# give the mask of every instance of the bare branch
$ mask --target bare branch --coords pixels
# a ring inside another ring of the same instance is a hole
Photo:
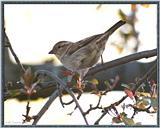
[[[49,107],[52,103],[58,96],[59,94],[59,90],[57,90],[53,92],[51,96],[50,96],[48,100],[43,107],[35,117],[37,117],[34,119],[34,123],[33,121],[32,125],[36,125],[37,124],[39,120],[48,109]]]
[[[44,70],[40,70],[36,72],[38,73],[36,74],[42,73],[43,74],[47,74],[45,75],[49,76],[60,84],[60,88],[64,89],[65,90],[70,94],[74,101],[76,105],[80,111],[87,125],[89,125],[87,120],[82,109],[77,100],[75,96],[74,97],[74,93],[69,89],[71,88],[68,88],[66,84],[59,78],[51,72]],[[36,125],[36,124],[40,118],[39,118],[36,123],[32,124],[35,125]],[[48,105],[47,107],[49,107]],[[59,90],[58,91],[59,93]]]
[[[144,112],[151,113],[155,113],[155,111],[150,111],[151,105],[150,105],[146,108],[138,108],[137,106],[130,104],[128,106],[133,108],[134,110],[134,112],[131,118],[135,118],[134,117],[137,112]]]
[[[62,99],[62,95],[59,96],[60,100],[60,101],[63,107],[65,106],[63,105],[69,105],[73,103],[74,102],[73,98],[72,100],[68,102],[64,102]],[[77,99],[79,100],[82,94],[80,93],[78,93]]]
[[[99,98],[97,105],[94,107],[93,108],[91,104],[90,107],[84,114],[86,115],[89,114],[92,110],[101,109],[103,108],[101,107],[99,107],[101,101],[102,95],[100,95]]]
[[[144,58],[147,58],[152,57],[157,55],[157,49],[153,49],[155,50],[150,50],[137,53],[123,57],[109,62],[107,62],[101,65],[96,66],[90,69],[86,76],[85,76],[86,78],[93,75],[93,74],[97,73],[101,71],[104,71],[106,69],[112,68],[120,65],[123,64],[133,61]],[[42,83],[40,84],[43,86],[38,89],[42,89],[46,88],[51,87],[51,85],[47,83]],[[11,97],[13,97],[9,95],[11,94],[6,94],[6,99]],[[21,95],[21,93],[18,94]],[[42,85],[44,84],[44,86]],[[53,83],[52,85],[54,85]]]
[[[139,59],[152,57],[157,55],[157,49],[152,49],[154,50],[151,50],[140,52],[133,54],[117,59],[103,64],[104,65],[99,65],[94,67],[90,69],[86,76],[87,77],[92,75],[101,71],[105,71],[104,70],[118,66],[132,61],[139,60]]]
[[[5,45],[9,48],[14,58],[18,65],[21,69],[21,70],[24,74],[25,70],[25,69],[21,63],[13,49],[8,37],[4,31],[5,35],[5,39],[4,42],[5,40]]]
[[[134,89],[136,90],[133,90],[134,93],[139,90],[140,85],[146,80],[148,79],[146,78],[150,78],[153,74],[153,71],[154,73],[157,69],[157,63],[155,63],[148,71],[143,77],[136,82],[137,88]]]
[[[153,49],[155,50],[150,50],[137,53],[120,58],[103,64],[92,68],[93,69],[90,69],[87,75],[87,77],[93,74],[95,74],[106,69],[107,69],[124,64],[132,61],[139,60],[139,59],[152,57],[157,55],[157,49]],[[91,106],[89,110],[87,112],[83,112],[83,111],[77,100],[77,99],[74,95],[74,94],[70,89],[62,80],[52,73],[48,71],[44,70],[39,70],[41,71],[37,71],[37,73],[44,73],[51,77],[53,79],[60,84],[60,89],[63,90],[63,89],[67,91],[71,96],[76,105],[76,106],[80,111],[84,119],[86,124],[89,125],[87,120],[86,118],[86,114],[88,114],[91,110],[98,109],[96,108],[102,109],[102,107],[99,107],[100,102],[101,100],[101,96],[96,106],[94,107]],[[59,90],[55,90],[57,91],[53,92],[49,99],[37,115],[35,116],[34,121],[32,125],[36,125],[37,124],[39,120],[47,110],[52,103],[59,95]],[[103,108],[103,112],[99,119],[95,122],[95,124],[99,124],[99,121],[107,114],[109,110],[114,108],[124,101],[128,96],[127,95],[123,97],[118,101],[114,103],[107,107],[105,107]],[[25,72],[25,69],[18,58],[13,49],[7,36],[5,32],[5,46],[9,48],[17,63],[23,73]],[[141,83],[151,76],[156,69],[156,63],[143,77],[136,82],[137,88],[132,92],[136,92],[139,88]],[[29,108],[29,103],[28,106]]]
[[[116,86],[119,80],[119,76],[116,76],[114,82],[111,84],[113,85],[109,85],[111,86],[106,89],[104,90],[106,91],[100,92],[100,94],[99,99],[97,104],[94,108],[91,104],[90,107],[85,113],[86,116],[88,114],[92,111],[98,109],[103,109],[100,105],[99,107],[102,97],[102,96],[106,95],[106,93],[113,90]]]
[[[106,107],[104,107],[102,115],[101,115],[95,123],[96,125],[99,124],[100,121],[108,112],[110,110],[114,107],[117,106],[125,100],[128,96],[129,95],[126,95],[124,96],[118,101]],[[148,76],[149,78],[151,74],[152,76],[152,71],[153,73],[156,69],[156,65],[158,64],[154,64],[146,74],[140,79],[139,79],[136,83],[137,86],[135,90],[133,90],[133,93],[135,93],[139,88],[143,81],[144,82],[146,79],[147,81]]]

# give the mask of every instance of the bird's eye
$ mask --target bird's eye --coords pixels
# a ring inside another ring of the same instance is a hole
[[[60,44],[58,47],[59,48],[61,48]]]

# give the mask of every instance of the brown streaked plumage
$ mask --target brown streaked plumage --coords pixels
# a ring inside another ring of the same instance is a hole
[[[74,72],[78,72],[82,75],[80,76],[83,77],[90,67],[91,67],[97,63],[105,48],[105,45],[110,35],[121,26],[125,24],[126,22],[121,20],[115,24],[109,29],[106,32],[88,37],[79,41],[74,43],[69,41],[61,41],[55,44],[51,51],[50,50],[49,54],[55,54],[56,56],[66,68]]]

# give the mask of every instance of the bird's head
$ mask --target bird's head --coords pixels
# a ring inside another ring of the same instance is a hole
[[[70,46],[71,42],[65,41],[61,41],[57,43],[53,46],[53,47],[51,51],[50,50],[49,54],[53,54],[57,56],[55,57],[59,57],[57,58],[59,59],[65,54],[67,50]]]

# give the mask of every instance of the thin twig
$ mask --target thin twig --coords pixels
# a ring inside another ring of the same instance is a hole
[[[24,89],[24,85],[22,83],[18,83],[18,86],[21,88],[17,89],[8,89],[7,92],[4,93],[4,99],[6,100],[12,98],[16,98],[18,96],[19,97],[20,96],[24,96],[26,94],[26,90]],[[56,84],[56,82],[54,81],[48,81],[50,82],[46,82],[38,83],[34,89],[36,92],[37,93],[43,90],[43,93],[45,89],[46,90],[51,88],[52,89]],[[14,92],[18,92],[19,93],[14,93]],[[12,86],[14,86],[13,84]]]
[[[134,117],[137,112],[143,112],[152,113],[156,113],[149,110],[151,107],[151,105],[146,108],[138,108],[138,107],[131,104],[128,105],[128,106],[133,108],[134,110],[134,112],[131,118],[135,118]]]
[[[21,69],[22,73],[25,73],[25,69],[21,63],[19,59],[13,49],[8,37],[4,31],[5,35],[5,46],[6,44],[8,49],[9,48],[16,62]]]
[[[86,79],[89,75],[90,76],[95,73],[97,73],[101,71],[104,71],[106,69],[112,68],[120,65],[123,64],[133,61],[137,59],[148,58],[154,56],[158,55],[157,54],[157,49],[153,49],[155,50],[150,50],[137,53],[127,56],[121,58],[108,62],[104,63],[103,65],[97,66],[94,67],[90,69],[86,76]],[[44,85],[41,89],[47,88],[48,85],[49,87],[52,85],[48,84],[46,85],[45,83]],[[8,95],[10,94],[7,94],[6,98],[13,97]],[[55,85],[53,84],[52,84],[53,86]]]
[[[100,115],[100,119],[99,117],[98,119],[94,124],[94,125],[98,125],[100,121],[107,113],[107,111],[106,111],[104,112],[103,112],[101,116]]]
[[[112,85],[108,86],[110,87],[106,89],[102,94],[102,95],[106,95],[107,92],[111,91],[116,87],[118,83],[120,78],[118,77],[120,76],[116,76],[114,82],[113,81]]]
[[[84,114],[86,115],[90,113],[90,111],[97,109],[102,109],[102,107],[99,107],[101,101],[102,95],[100,95],[99,98],[97,105],[94,107],[93,108],[91,104],[90,107]]]
[[[62,99],[62,91],[61,88],[60,90],[58,86],[59,94],[59,99],[61,104],[63,108],[65,107]]]
[[[99,124],[100,120],[109,112],[107,111],[111,109],[116,106],[117,106],[125,100],[128,96],[129,95],[126,95],[124,96],[118,101],[112,104],[107,107],[104,107],[103,111],[104,110],[102,114],[97,120],[95,123],[95,124]],[[152,71],[153,73],[156,69],[156,64],[154,64],[146,74],[145,72],[145,75],[140,79],[136,82],[137,87],[135,88],[137,89],[133,90],[133,93],[137,91],[142,83],[146,80],[147,80],[148,76],[149,78],[151,74],[152,76]]]
[[[52,103],[58,96],[59,94],[59,90],[57,90],[53,92],[51,96],[50,96],[48,100],[43,107],[35,117],[37,117],[34,119],[34,123],[33,121],[32,125],[36,125],[37,124],[39,120],[48,109],[49,107]]]
[[[138,88],[142,87],[140,85],[146,80],[147,80],[148,77],[152,77],[150,76],[153,75],[153,71],[154,73],[157,69],[156,66],[157,68],[157,63],[155,63],[143,77],[136,82],[137,88],[136,87],[134,91],[133,89],[133,93],[134,93],[140,89]]]
[[[119,76],[116,76],[116,77],[113,83],[111,84],[113,85],[109,85],[111,86],[104,91],[100,93],[99,99],[97,105],[94,107],[93,108],[91,104],[90,107],[85,113],[85,115],[89,114],[92,110],[100,109],[104,109],[103,108],[99,106],[103,95],[106,95],[106,93],[113,90],[116,86],[119,80]]]
[[[60,97],[60,101],[63,107],[65,106],[63,105],[69,105],[73,103],[74,102],[73,98],[72,100],[68,102],[64,102],[62,99],[62,94]],[[80,93],[78,93],[77,99],[79,100],[82,94]]]
[[[60,87],[67,91],[71,96],[73,99],[76,105],[80,111],[84,119],[86,124],[89,125],[87,120],[82,109],[77,100],[75,96],[74,97],[74,93],[69,89],[71,88],[68,88],[66,84],[59,78],[51,72],[49,71],[44,70],[41,70],[37,71],[37,74],[41,73],[46,74],[48,75],[46,76],[49,76],[60,84]],[[38,118],[36,122],[36,123],[33,124],[33,125],[37,125],[35,124],[37,123],[40,118]],[[58,93],[60,92],[58,91],[57,91]],[[49,107],[48,105],[47,108]]]

